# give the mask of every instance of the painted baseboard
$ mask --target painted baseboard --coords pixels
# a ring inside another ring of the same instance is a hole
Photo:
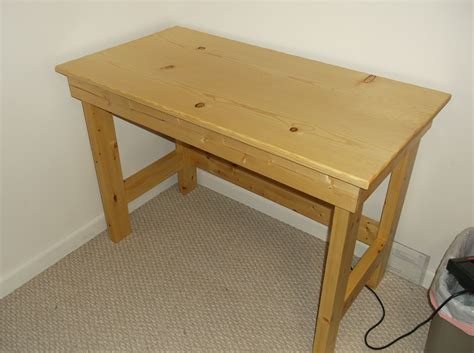
[[[20,266],[8,273],[0,279],[0,299],[17,289],[37,275],[56,263],[64,257],[90,240],[102,232],[106,229],[106,224],[103,213],[90,221],[81,227],[63,238],[55,244]],[[173,176],[129,204],[130,213],[173,185],[177,183],[177,177]]]
[[[429,270],[426,270],[424,278],[422,284],[423,287],[429,289],[431,285],[435,275],[435,272],[432,271],[428,269]]]

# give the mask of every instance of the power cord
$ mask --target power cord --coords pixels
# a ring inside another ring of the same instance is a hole
[[[389,347],[400,340],[410,335],[416,331],[435,317],[438,312],[452,299],[466,293],[473,293],[473,291],[466,289],[453,294],[444,301],[427,319],[417,325],[410,331],[398,337],[392,341],[382,346],[377,347],[371,345],[368,341],[368,336],[370,332],[380,325],[383,321],[385,317],[385,309],[383,304],[380,298],[376,292],[370,287],[366,286],[366,288],[372,292],[379,303],[382,310],[382,316],[378,322],[368,329],[364,336],[365,345],[369,348],[373,350],[381,350],[385,349]]]

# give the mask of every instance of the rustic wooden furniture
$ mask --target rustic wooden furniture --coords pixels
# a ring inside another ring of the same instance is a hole
[[[67,76],[71,94],[82,102],[110,237],[112,241],[118,242],[131,232],[127,204],[174,173],[178,173],[180,191],[185,195],[196,186],[196,167],[201,168],[329,226],[330,230],[329,244],[316,327],[313,352],[333,352],[340,320],[365,284],[376,287],[383,276],[403,204],[420,139],[430,127],[432,120],[450,99],[448,94],[262,48],[180,27],[175,27],[57,66],[55,70]],[[177,149],[137,173],[123,180],[112,114],[135,124],[175,139]],[[362,215],[362,204],[390,173],[390,181],[380,223]],[[366,243],[370,247],[352,271],[351,266],[356,240]]]

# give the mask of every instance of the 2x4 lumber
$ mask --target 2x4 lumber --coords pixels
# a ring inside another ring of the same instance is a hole
[[[174,151],[149,165],[143,169],[124,180],[125,191],[127,202],[132,201],[160,183],[179,171],[182,167],[182,156],[175,151]]]
[[[255,193],[266,198],[326,225],[330,223],[333,206],[323,202],[317,203],[304,194],[272,180],[207,153],[194,149],[192,155],[192,159],[197,167]]]
[[[372,274],[367,283],[371,288],[376,288],[382,279],[385,272],[393,243],[393,239],[396,232],[409,183],[419,144],[418,142],[412,149],[407,152],[395,167],[391,175],[384,205],[377,235],[377,239],[379,239],[387,244],[385,248],[378,268]]]
[[[182,167],[178,172],[178,179],[179,189],[182,194],[185,195],[192,191],[197,185],[197,180],[196,167],[191,159],[191,147],[180,141],[176,141],[176,151],[181,157],[182,163]]]
[[[82,102],[92,152],[106,220],[110,239],[114,242],[118,242],[131,233],[131,228],[128,211],[128,204],[125,192],[121,166],[118,146],[112,114],[86,102]]]
[[[327,226],[331,223],[334,207],[323,201],[317,199],[308,195],[234,164],[208,153],[196,149],[192,149],[192,159],[197,167],[255,193],[316,221]],[[375,220],[362,215],[358,233],[358,240],[368,245],[372,244],[377,232],[378,224]]]
[[[368,279],[382,259],[382,255],[386,243],[382,240],[376,239],[372,245],[368,248],[350,274],[345,296],[343,313],[345,313],[366,283]]]
[[[205,128],[168,114],[154,108],[128,99],[88,83],[69,78],[70,91],[73,97],[97,106],[127,120],[163,134],[234,163],[324,201],[353,212],[360,197],[360,188],[324,174],[320,172],[284,158],[264,151],[210,129]]]
[[[321,294],[318,312],[315,336],[313,343],[313,353],[329,353],[334,351],[339,325],[344,313],[343,308],[346,290],[350,273],[350,268],[354,251],[357,235],[358,223],[360,222],[362,206],[354,213],[335,207],[329,241],[329,245],[324,274]]]

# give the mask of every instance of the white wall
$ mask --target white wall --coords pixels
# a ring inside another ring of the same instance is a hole
[[[472,134],[471,143],[471,151],[472,159],[471,163],[472,177],[474,180],[474,70],[472,61],[474,61],[474,34],[472,33],[474,30],[474,23],[473,25],[474,17],[474,3],[471,3],[471,86],[470,88],[471,92],[470,103],[471,103],[470,107],[471,115],[473,115],[471,122],[471,130]],[[473,205],[472,206],[472,220],[471,224],[474,225],[474,186],[471,185],[472,196],[471,200]]]
[[[453,93],[452,101],[439,115],[421,145],[396,240],[431,256],[430,271],[434,271],[445,249],[460,230],[474,223],[473,199],[472,64],[472,12],[470,3],[443,4],[421,3],[243,3],[162,3],[110,2],[106,3],[72,2],[4,2],[2,12],[3,82],[2,179],[2,249],[0,261],[0,296],[7,293],[102,230],[104,226],[101,205],[80,104],[69,96],[65,78],[53,72],[55,64],[178,24],[312,58]],[[170,142],[119,122],[118,131],[125,176],[172,149]],[[379,214],[383,198],[382,190],[369,200],[366,211],[373,218]],[[224,183],[214,186],[223,192],[248,203],[248,196],[241,190]],[[290,223],[304,222],[289,211],[280,209],[276,215]],[[272,213],[275,207],[256,198],[255,202]],[[201,182],[210,185],[208,176],[201,174]],[[172,179],[164,187],[176,181]]]

